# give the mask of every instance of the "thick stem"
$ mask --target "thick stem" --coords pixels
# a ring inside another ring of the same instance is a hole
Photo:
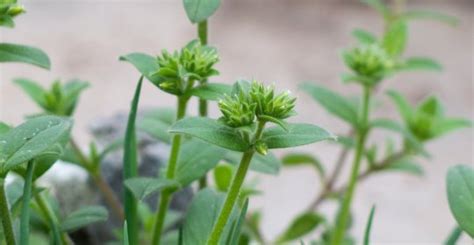
[[[348,189],[344,197],[340,213],[338,215],[336,223],[336,227],[332,235],[331,240],[331,245],[337,245],[342,244],[344,237],[346,229],[346,224],[349,216],[351,204],[356,186],[359,173],[360,165],[362,157],[364,150],[366,138],[368,130],[369,108],[371,88],[365,85],[364,90],[362,113],[362,116],[360,124],[360,128],[357,134],[357,138],[356,153],[352,167],[349,183]]]
[[[71,139],[70,142],[71,146],[77,157],[82,167],[87,170],[93,179],[94,183],[102,194],[106,203],[111,209],[115,216],[122,222],[124,219],[124,215],[123,211],[122,206],[115,194],[110,185],[104,180],[99,167],[99,170],[95,171],[91,168],[91,163],[82,151],[74,140],[75,139]]]
[[[23,199],[21,214],[20,221],[20,245],[29,245],[29,228],[30,208],[29,208],[32,189],[33,176],[35,165],[34,160],[30,160],[27,165],[27,169],[22,197]]]
[[[164,222],[170,201],[172,197],[173,193],[168,189],[164,189],[161,193],[157,212],[155,216],[153,237],[152,238],[152,244],[156,245],[160,244],[162,229],[163,231]],[[169,179],[174,179],[180,150],[182,136],[178,134],[175,134],[172,139],[172,143],[170,155],[168,162],[166,177]],[[188,98],[184,97],[178,97],[178,108],[176,118],[176,120],[182,119],[185,115]]]
[[[228,221],[229,217],[236,202],[242,185],[245,179],[246,174],[248,170],[251,160],[255,152],[253,148],[248,151],[244,153],[242,157],[236,173],[233,179],[225,200],[216,222],[213,227],[208,240],[207,245],[215,245],[219,244],[219,241],[223,232],[224,228]],[[255,142],[261,138],[265,124],[262,120],[258,125],[257,130],[253,139],[253,142]]]
[[[39,194],[35,195],[35,199],[41,211],[47,220],[49,224],[52,233],[55,240],[61,244],[69,244],[69,239],[66,233],[60,231],[60,227],[58,219],[56,215],[48,203],[45,199],[45,197],[43,193],[37,193]]]
[[[13,228],[7,199],[5,191],[5,180],[4,178],[0,178],[0,215],[2,222],[3,227],[3,231],[7,244],[16,244]]]
[[[207,20],[198,23],[197,28],[198,36],[200,41],[202,45],[207,45],[208,35],[208,29]],[[207,100],[203,99],[199,99],[199,103],[198,108],[199,112],[199,116],[206,117],[208,116],[208,105]],[[199,189],[204,189],[207,185],[207,177],[205,174],[199,181]],[[205,80],[200,81],[201,84],[207,83],[207,79],[203,79]]]

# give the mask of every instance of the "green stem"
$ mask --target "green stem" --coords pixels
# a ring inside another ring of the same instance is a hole
[[[152,240],[152,244],[156,245],[160,244],[161,236],[168,207],[173,194],[169,189],[164,189],[161,193],[157,212],[155,217],[154,226],[154,230]],[[182,137],[183,136],[179,134],[175,134],[172,139],[172,143],[170,155],[168,163],[167,171],[166,176],[169,179],[174,179],[176,171],[176,167],[178,160]],[[185,116],[188,99],[187,97],[178,97],[178,108],[176,118],[176,120],[182,119]]]
[[[357,137],[356,153],[352,167],[350,176],[349,185],[344,197],[340,213],[339,213],[337,218],[335,230],[333,232],[331,242],[332,245],[341,245],[345,235],[346,225],[349,215],[351,204],[356,186],[359,173],[360,165],[364,149],[368,129],[369,107],[370,99],[371,87],[365,86],[364,89],[362,116],[360,124],[360,128],[358,132]]]
[[[30,207],[30,201],[32,189],[33,176],[35,165],[34,159],[28,162],[24,186],[23,195],[22,194],[23,200],[20,221],[20,245],[29,245],[29,223],[30,213],[29,215]]]
[[[3,231],[5,238],[7,244],[16,244],[15,239],[12,223],[6,195],[5,190],[5,179],[0,177],[0,215],[2,222],[3,227]]]
[[[457,241],[458,241],[462,234],[462,230],[458,227],[460,226],[456,226],[452,231],[449,236],[444,243],[444,245],[456,245]]]
[[[216,222],[211,232],[208,240],[206,245],[216,245],[218,244],[224,229],[227,223],[231,213],[239,195],[241,187],[243,183],[250,164],[252,158],[255,152],[254,148],[244,153],[242,157],[236,173],[233,179],[225,200]],[[261,138],[262,133],[264,128],[265,122],[259,122],[257,130],[255,134],[253,142],[254,142]]]
[[[43,193],[37,193],[39,194],[35,195],[35,199],[41,211],[47,220],[49,224],[51,230],[55,241],[54,245],[63,244],[68,244],[68,240],[69,240],[66,233],[60,231],[60,227],[59,222],[56,216],[56,215],[47,201]]]
[[[202,45],[207,45],[208,37],[208,29],[207,20],[198,23],[197,26],[197,30],[199,39]],[[208,105],[207,100],[203,99],[199,99],[199,116],[203,117],[207,117],[208,115]],[[207,177],[205,174],[199,181],[199,189],[204,189],[207,185]],[[207,79],[203,79],[205,80],[200,81],[201,84],[207,83]]]

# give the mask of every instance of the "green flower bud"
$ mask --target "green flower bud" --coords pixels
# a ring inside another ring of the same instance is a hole
[[[251,102],[248,97],[248,96],[241,92],[239,94],[235,94],[231,96],[227,95],[222,99],[218,102],[218,106],[223,115],[221,118],[222,121],[229,126],[234,127],[241,127],[250,125],[254,122],[255,114],[256,104]]]
[[[23,5],[13,5],[9,7],[7,11],[7,15],[10,15],[8,16],[14,17],[25,12],[25,9]]]
[[[441,120],[443,117],[442,107],[439,101],[434,97],[429,97],[420,104],[414,114],[410,121],[408,122],[408,126],[414,135],[419,139],[423,141],[429,140],[435,136],[434,130],[435,130],[436,121]]]
[[[256,105],[256,113],[257,117],[262,116],[268,116],[273,117],[279,119],[283,119],[287,118],[293,114],[293,110],[295,105],[296,98],[290,96],[290,92],[288,91],[279,94],[275,96],[274,90],[274,86],[264,86],[261,82],[254,81],[251,86],[249,93],[252,100]]]
[[[268,151],[268,147],[265,143],[261,141],[257,141],[255,144],[255,150],[262,155],[267,155]]]
[[[191,42],[178,52],[170,53],[167,51],[162,51],[161,56],[157,56],[158,70],[153,75],[159,78],[158,86],[163,90],[169,93],[179,95],[186,93],[186,90],[193,86],[193,80],[204,80],[211,76],[218,74],[218,71],[213,68],[218,61],[217,51],[213,48],[201,45],[199,41],[196,40]]]
[[[388,70],[394,66],[394,62],[386,52],[380,45],[376,44],[372,44],[370,45],[366,45],[352,49],[343,53],[344,60],[347,66],[353,70],[357,75],[362,77],[368,80],[372,83],[376,83],[382,79],[388,72]]]

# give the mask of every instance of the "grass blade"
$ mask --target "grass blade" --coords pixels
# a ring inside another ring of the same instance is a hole
[[[371,209],[370,213],[365,230],[364,239],[364,245],[369,245],[370,235],[373,219],[375,211],[375,205],[373,205]]]
[[[137,177],[138,173],[137,166],[137,153],[136,138],[135,125],[137,110],[139,99],[143,78],[143,76],[141,76],[137,85],[132,102],[127,125],[124,144],[123,171],[123,177],[124,181],[130,178]],[[138,244],[138,225],[137,206],[137,202],[133,195],[134,194],[124,187],[125,192],[124,203],[124,209],[127,226],[128,240],[129,244]]]
[[[27,174],[26,174],[24,187],[23,194],[23,199],[21,215],[20,224],[20,245],[28,245],[29,243],[29,223],[30,217],[29,213],[30,207],[29,207],[31,195],[32,186],[34,169],[35,168],[35,164],[34,160],[30,160],[28,163],[27,168]]]

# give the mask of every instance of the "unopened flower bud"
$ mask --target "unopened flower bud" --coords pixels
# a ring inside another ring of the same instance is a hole
[[[267,155],[268,151],[268,146],[262,141],[257,141],[255,144],[255,150],[262,155]]]
[[[239,127],[251,125],[254,121],[255,117],[255,111],[256,105],[250,101],[246,95],[242,93],[232,95],[232,96],[227,95],[222,99],[218,103],[219,108],[223,115],[222,119],[227,126],[235,127]]]
[[[386,52],[380,45],[376,44],[372,44],[370,45],[366,45],[352,49],[352,50],[344,52],[344,60],[347,66],[351,68],[356,74],[372,81],[375,83],[379,81],[387,74],[387,70],[394,66],[394,62]]]
[[[252,85],[249,93],[251,98],[256,104],[256,113],[257,117],[262,116],[268,116],[273,117],[279,119],[283,119],[287,118],[292,115],[295,104],[296,98],[292,97],[289,91],[284,92],[279,94],[275,96],[274,87],[272,86],[267,86],[265,87],[262,83],[254,81]]]

